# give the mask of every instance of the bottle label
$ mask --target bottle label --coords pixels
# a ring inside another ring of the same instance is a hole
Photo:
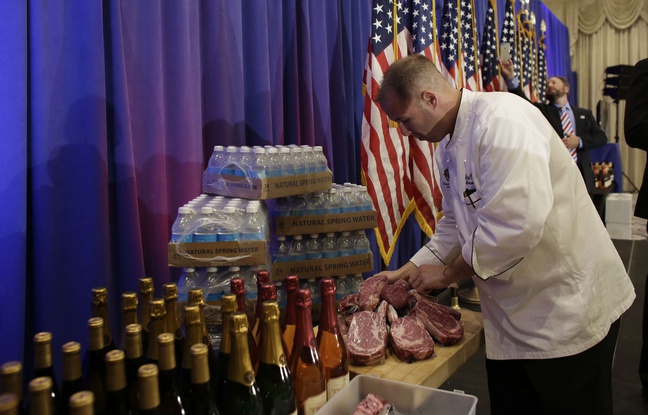
[[[323,393],[307,398],[304,402],[304,415],[315,415],[326,403],[327,399],[327,395],[326,391],[321,392]]]
[[[326,387],[327,385],[327,399],[329,400],[338,392],[346,386],[349,382],[349,375],[348,371],[345,375],[338,377],[334,378],[330,378],[327,382]]]

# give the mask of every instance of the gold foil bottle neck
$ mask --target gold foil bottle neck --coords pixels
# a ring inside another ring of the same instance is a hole
[[[203,290],[201,288],[189,290],[188,295],[188,303],[194,305],[204,305],[204,297]]]
[[[0,413],[10,415],[18,415],[18,402],[19,404],[18,398],[15,394],[11,393],[4,393],[0,395]]]
[[[121,390],[126,387],[126,381],[124,361],[125,357],[125,353],[121,350],[112,350],[106,354],[105,358],[106,380],[106,390],[112,392]]]
[[[280,313],[278,303],[276,300],[267,300],[263,302],[263,321],[269,321],[267,322],[275,321],[279,321],[279,317]]]
[[[139,410],[148,410],[157,408],[160,404],[158,377],[158,367],[154,364],[144,364],[138,370],[138,380]]]
[[[222,296],[222,311],[225,313],[233,313],[237,308],[236,295],[234,294],[227,294]]]
[[[29,383],[29,389],[30,393],[35,391],[36,393],[46,391],[52,388],[52,382],[51,378],[47,377],[37,377],[39,378],[32,379]]]
[[[230,332],[234,334],[247,333],[248,329],[248,322],[246,314],[238,311],[231,314],[230,321],[231,326],[230,327]]]
[[[82,378],[81,348],[80,343],[76,342],[69,342],[62,345],[63,365],[63,372],[62,370],[63,381],[73,381]]]
[[[192,359],[191,380],[192,384],[203,384],[210,381],[210,376],[208,366],[208,347],[202,343],[191,345],[190,353],[191,351]]]
[[[176,367],[175,352],[175,336],[170,333],[163,333],[158,335],[157,342],[158,340],[158,348],[159,360],[158,362],[159,370],[164,371],[172,370]]]
[[[231,381],[236,382],[249,387],[254,383],[254,371],[249,352],[247,336],[248,330],[248,323],[246,314],[238,311],[230,316],[231,348],[230,358],[228,362],[228,371],[227,378]]]
[[[124,292],[122,295],[122,310],[125,311],[132,311],[137,310],[138,306],[138,302],[137,295],[135,292]]]
[[[50,367],[52,364],[52,355],[51,350],[52,334],[48,332],[41,332],[34,335],[34,364],[36,369],[42,369]]]
[[[139,324],[128,324],[125,329],[126,335],[126,359],[136,359],[142,356],[144,352],[143,350],[142,335],[142,326]]]
[[[105,346],[103,333],[104,321],[101,317],[93,317],[88,320],[89,338],[89,350],[100,350]]]
[[[170,300],[177,300],[178,296],[178,289],[176,284],[174,283],[168,283],[163,285],[163,296],[167,301]]]
[[[11,361],[3,364],[0,368],[0,389],[4,393],[11,393],[17,396],[20,401],[23,397],[22,367],[22,363],[18,361]]]
[[[153,279],[149,277],[144,277],[139,279],[139,290],[142,295],[147,295],[152,294],[154,290],[153,283]]]
[[[109,301],[108,300],[107,288],[103,287],[92,288],[93,303],[96,304],[105,304]]]
[[[201,323],[200,310],[198,306],[194,305],[189,305],[184,307],[184,316],[185,324],[190,325],[200,325]]]
[[[287,359],[282,341],[281,333],[279,325],[279,307],[277,301],[265,301],[263,304],[263,318],[262,322],[265,332],[260,345],[260,361],[267,364],[283,367],[287,365]]]
[[[69,400],[70,415],[90,415],[94,413],[93,405],[94,403],[94,394],[89,391],[81,391],[72,395]]]
[[[163,299],[154,299],[150,301],[150,308],[149,310],[151,318],[158,318],[162,317],[166,314],[165,303]]]

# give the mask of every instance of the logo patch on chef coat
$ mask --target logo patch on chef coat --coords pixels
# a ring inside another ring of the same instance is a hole
[[[443,176],[442,185],[447,188],[451,187],[450,186],[449,182],[450,178],[449,171],[447,167],[443,172]]]
[[[478,193],[477,195],[472,174],[466,174],[465,177],[466,188],[464,192],[463,191],[464,202],[467,206],[471,206],[476,209],[479,207],[475,204],[481,200],[481,197]]]

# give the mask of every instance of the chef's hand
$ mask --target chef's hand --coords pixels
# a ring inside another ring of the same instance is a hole
[[[387,276],[390,284],[395,282],[400,279],[407,278],[417,267],[411,262],[409,262],[397,270],[393,271],[383,271],[373,276],[378,276],[380,275]]]
[[[576,135],[571,135],[564,137],[562,140],[566,147],[571,150],[571,149],[576,148],[580,145],[580,138]]]
[[[444,273],[445,265],[422,265],[412,272],[409,277],[409,284],[420,293],[426,294],[435,289],[445,289],[449,284],[444,277],[443,271]]]

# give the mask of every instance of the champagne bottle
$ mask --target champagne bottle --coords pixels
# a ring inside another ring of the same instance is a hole
[[[108,295],[107,289],[103,287],[92,288],[92,317],[98,317],[102,318],[104,322],[103,326],[104,346],[109,351],[116,348],[110,327],[109,318]]]
[[[221,307],[222,315],[222,334],[219,352],[216,362],[216,388],[214,391],[217,397],[223,396],[223,391],[227,378],[228,365],[231,351],[230,320],[231,314],[236,311],[237,307],[236,298],[235,294],[227,294],[222,296],[222,303]]]
[[[297,410],[295,393],[291,375],[289,370],[279,323],[279,309],[277,301],[263,301],[262,330],[263,334],[259,346],[260,360],[256,378],[260,390],[263,403],[263,415],[297,415]]]
[[[188,291],[188,303],[192,305],[198,305],[200,312],[201,328],[202,336],[201,334],[202,343],[208,346],[208,364],[212,386],[211,386],[212,390],[216,390],[217,386],[216,371],[216,355],[210,340],[205,317],[205,312],[206,304],[204,300],[204,294],[202,289],[193,289]]]
[[[201,343],[191,346],[192,361],[191,384],[190,398],[187,410],[188,413],[194,415],[215,415],[219,414],[216,404],[212,396],[210,384],[210,373],[208,365],[208,347],[204,344]],[[229,414],[231,412],[224,412]],[[234,415],[233,411],[231,414]]]
[[[48,377],[39,377],[29,381],[29,415],[54,415],[54,411],[53,402],[51,394],[52,386],[52,380]]]
[[[138,303],[137,294],[134,292],[126,292],[122,294],[122,326],[121,349],[126,350],[127,337],[126,332],[126,327],[131,324],[137,324],[138,322],[137,311],[138,313]]]
[[[286,313],[282,335],[286,346],[286,353],[289,359],[290,357],[294,341],[296,329],[296,292],[299,288],[299,281],[298,277],[293,275],[285,278],[284,283],[286,294],[287,305],[286,306]]]
[[[166,311],[164,301],[163,299],[154,299],[149,303],[150,313],[149,334],[149,338],[147,354],[147,362],[150,363],[157,364],[159,357],[157,338],[158,335],[167,332],[165,317]]]
[[[317,335],[317,347],[324,368],[327,390],[327,399],[329,400],[340,390],[349,383],[349,365],[347,352],[343,337],[340,332],[335,305],[335,296],[336,288],[335,281],[331,278],[323,278],[320,283],[322,299],[322,310],[320,323]]]
[[[76,393],[82,391],[84,388],[82,376],[81,351],[81,345],[77,342],[67,342],[62,347],[62,358],[63,362],[62,377],[63,379],[61,391],[61,396],[59,402],[59,415],[67,415],[70,413],[69,402],[70,398]]]
[[[105,393],[105,367],[104,360],[107,349],[104,343],[104,333],[103,329],[104,323],[103,319],[99,317],[94,317],[88,320],[89,336],[89,348],[86,354],[84,365],[84,381],[85,389],[91,391],[94,395],[94,410],[96,415],[103,415],[105,411],[106,400]]]
[[[194,305],[189,305],[184,307],[184,318],[185,334],[184,351],[181,363],[178,390],[182,401],[188,405],[190,396],[192,359],[191,354],[191,346],[198,344],[202,344],[202,330],[199,307]]]
[[[24,407],[23,394],[23,386],[22,363],[15,361],[11,361],[3,364],[0,368],[0,390],[3,394],[7,393],[15,396],[18,402],[18,412],[22,414],[26,412]]]
[[[139,415],[161,415],[160,408],[160,399],[158,381],[158,367],[154,364],[144,364],[138,370],[138,386],[139,408]]]
[[[112,415],[131,415],[133,412],[128,401],[127,388],[125,369],[125,353],[121,350],[112,350],[105,355],[106,375],[106,413]]]
[[[239,413],[253,415],[262,415],[263,406],[259,389],[255,381],[254,372],[248,349],[248,322],[245,314],[237,311],[231,314],[230,319],[231,353],[228,368],[227,381],[224,387],[224,392],[219,398],[219,406],[224,414],[235,414]]]
[[[174,348],[176,354],[175,359],[177,363],[182,359],[182,355],[184,350],[184,337],[181,323],[178,317],[177,309],[178,295],[178,289],[176,283],[168,283],[163,285],[163,294],[165,302],[166,314],[166,328],[168,333],[173,333],[175,340],[175,344]]]
[[[127,393],[130,408],[135,412],[138,410],[138,369],[147,362],[144,353],[142,338],[142,326],[139,324],[131,324],[126,327],[125,371],[126,373]]]
[[[53,369],[51,348],[52,340],[52,334],[48,332],[41,332],[34,335],[34,378],[41,377],[50,377],[52,381],[52,397],[54,408],[58,408],[60,395]]]
[[[142,327],[142,334],[143,350],[148,351],[149,333],[150,311],[150,302],[153,298],[154,290],[153,280],[149,277],[139,278],[139,286],[140,298],[139,302],[140,306],[139,315],[139,321]]]
[[[0,395],[0,415],[19,415],[18,409],[19,409],[18,405],[19,403],[18,399],[15,394],[9,393],[4,393]]]
[[[165,415],[184,415],[185,411],[183,403],[179,395],[177,387],[177,377],[175,353],[175,336],[170,333],[163,333],[158,336],[159,362],[159,379],[160,405],[161,413]]]
[[[270,282],[270,276],[268,271],[259,271],[256,273],[257,295],[257,301],[255,309],[255,319],[254,324],[251,331],[254,338],[258,340],[259,333],[261,325],[263,309],[262,311],[262,307],[263,301],[261,294],[261,287],[265,284]]]
[[[68,403],[69,409],[71,415],[94,415],[94,397],[91,391],[81,391],[76,393],[71,396]]]
[[[326,402],[326,389],[324,369],[317,350],[315,337],[313,331],[311,310],[312,304],[309,289],[299,289],[296,293],[297,323],[295,338],[292,352],[289,361],[289,366],[294,382],[299,415],[314,415]]]
[[[239,312],[246,313],[245,300],[245,284],[243,278],[232,278],[230,282],[230,286],[231,292],[236,295],[237,303],[237,309]],[[248,330],[248,343],[250,356],[255,357],[257,356],[256,346],[256,342],[250,330]],[[248,325],[250,321],[251,321],[248,317]]]
[[[277,301],[277,296],[276,287],[271,283],[266,283],[259,287],[258,294],[258,298],[260,298],[264,301]],[[262,330],[263,324],[259,325],[259,330],[255,338],[256,350],[256,354],[251,357],[255,373],[258,368],[260,352],[259,350],[262,339],[265,330]],[[263,303],[261,303],[259,308],[256,314],[258,321],[263,322]]]

